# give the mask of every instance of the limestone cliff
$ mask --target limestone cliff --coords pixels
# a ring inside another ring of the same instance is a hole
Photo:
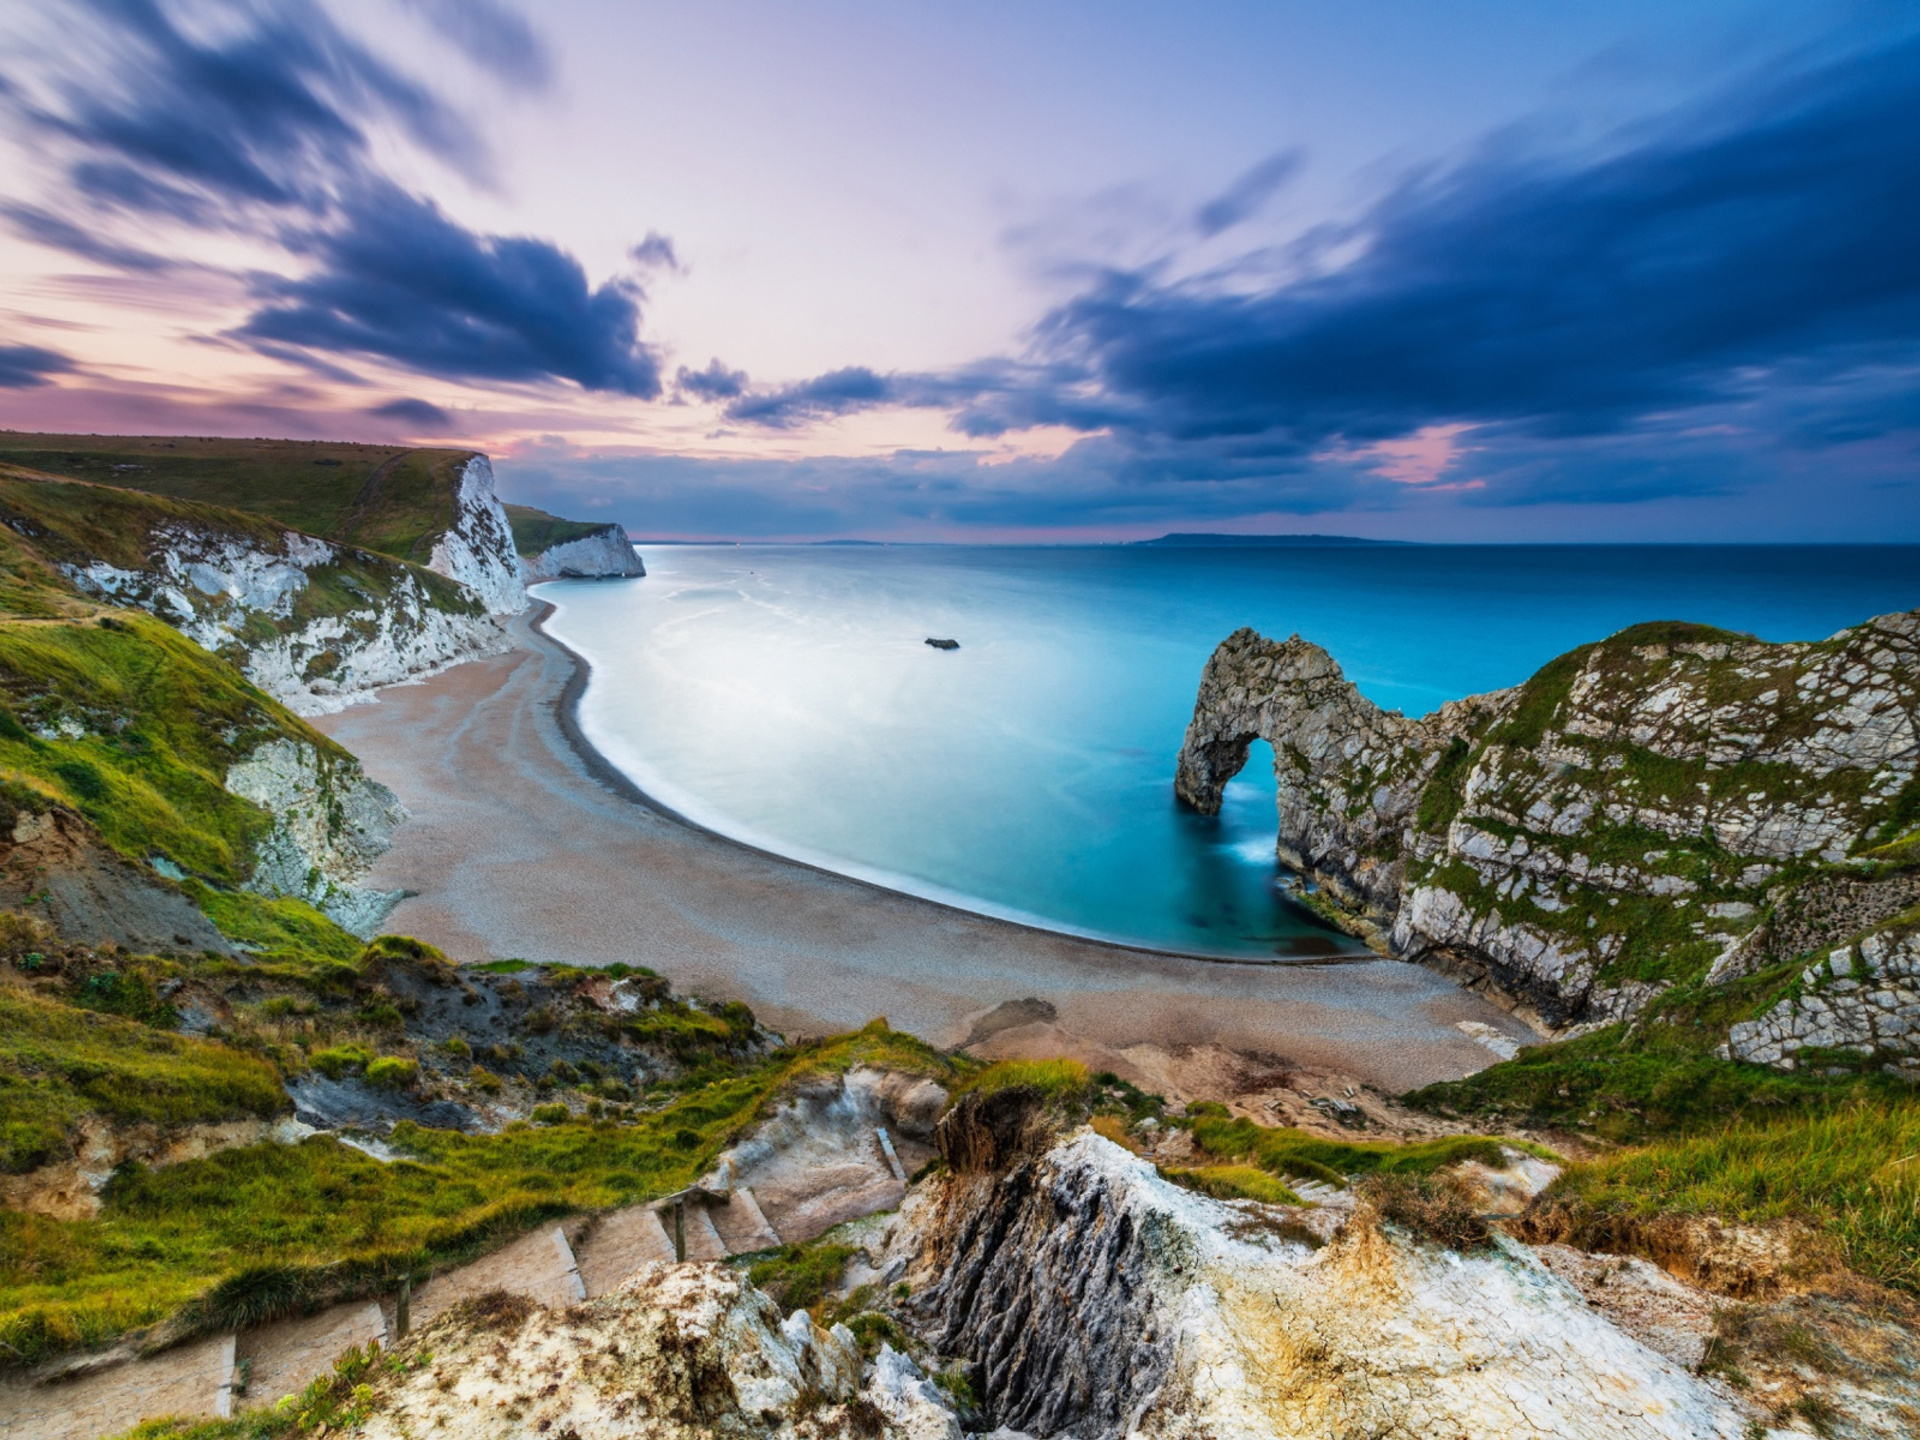
[[[623,525],[616,523],[599,524],[566,520],[531,507],[508,505],[503,508],[510,522],[523,580],[529,584],[564,578],[627,578],[645,576],[646,570]]]
[[[261,745],[228,771],[225,783],[230,792],[260,805],[273,816],[273,827],[256,846],[253,869],[245,888],[270,896],[291,896],[306,900],[350,932],[371,939],[404,892],[375,890],[361,883],[407,813],[390,790],[367,777],[351,757],[324,754],[313,745],[282,738]]]
[[[1176,773],[1177,793],[1210,813],[1257,736],[1273,744],[1279,789],[1279,856],[1318,889],[1310,899],[1331,918],[1393,954],[1442,966],[1532,1005],[1550,1025],[1623,1017],[1678,980],[1729,979],[1847,934],[1909,905],[1903,843],[1920,808],[1920,612],[1880,617],[1819,642],[1775,644],[1695,625],[1641,625],[1558,658],[1518,688],[1455,702],[1417,721],[1380,709],[1361,696],[1326,652],[1297,637],[1277,644],[1243,629],[1210,658]]]
[[[592,535],[557,544],[530,557],[521,557],[522,574],[527,583],[566,578],[627,578],[645,576],[645,569],[623,527],[615,523]]]
[[[79,589],[114,603],[140,606],[176,626],[199,644],[234,661],[254,683],[301,715],[332,712],[371,695],[376,689],[498,651],[506,645],[505,633],[472,591],[369,552],[353,551],[288,530],[267,539],[206,524],[170,523],[156,528],[143,564],[126,568],[101,558],[64,567]]]
[[[496,493],[491,461],[484,455],[474,455],[460,468],[452,519],[433,543],[428,568],[465,586],[479,596],[489,614],[513,614],[525,609],[528,603],[515,550],[510,523]]]
[[[1037,1436],[1070,1435],[1082,1440],[1169,1437],[1393,1436],[1405,1440],[1463,1436],[1732,1437],[1747,1434],[1747,1417],[1708,1384],[1620,1331],[1524,1247],[1503,1238],[1471,1255],[1448,1251],[1367,1222],[1311,1226],[1270,1207],[1210,1200],[1165,1181],[1151,1164],[1086,1129],[994,1173],[961,1170],[914,1192],[887,1242],[913,1294],[905,1308],[933,1349],[968,1363],[985,1422]]]

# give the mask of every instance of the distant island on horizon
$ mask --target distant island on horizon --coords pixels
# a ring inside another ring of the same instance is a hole
[[[1213,532],[1173,532],[1153,539],[1127,542],[1132,545],[1171,548],[1267,548],[1377,546],[1405,546],[1419,543],[1405,540],[1383,540],[1340,535],[1310,534],[1269,534],[1259,535]]]

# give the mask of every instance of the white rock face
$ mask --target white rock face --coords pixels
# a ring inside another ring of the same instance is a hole
[[[454,522],[434,545],[427,568],[469,587],[479,595],[489,612],[496,615],[517,614],[529,604],[508,520],[495,492],[491,462],[486,456],[475,456],[463,467],[457,491]]]
[[[960,1440],[954,1415],[900,1357],[879,1368],[865,1395],[854,1337],[842,1326],[824,1329],[799,1310],[783,1321],[770,1298],[718,1264],[647,1265],[611,1295],[561,1311],[535,1310],[515,1319],[475,1322],[453,1312],[421,1332],[420,1346],[433,1357],[423,1369],[381,1376],[370,1399],[372,1413],[356,1433],[366,1440],[401,1440],[430,1435],[446,1440],[508,1440],[512,1437],[574,1435],[580,1440],[681,1440],[874,1434],[873,1421],[887,1440]]]
[[[923,1190],[903,1211],[891,1245],[921,1254],[913,1291],[950,1329],[938,1346],[973,1357],[992,1420],[1034,1434],[1070,1433],[1084,1440],[1323,1440],[1327,1436],[1435,1440],[1498,1436],[1503,1440],[1733,1440],[1748,1433],[1746,1417],[1709,1385],[1617,1329],[1523,1247],[1502,1237],[1497,1249],[1465,1256],[1358,1223],[1318,1248],[1304,1233],[1271,1222],[1272,1210],[1213,1201],[1163,1181],[1151,1165],[1087,1130],[1059,1144],[1030,1171]]]
[[[404,893],[374,890],[360,884],[406,814],[394,793],[365,776],[356,761],[323,756],[311,745],[280,738],[259,747],[227,772],[226,789],[269,810],[276,824],[256,850],[254,870],[245,887],[266,896],[289,896],[306,900],[347,930],[370,939]]]
[[[1532,1008],[1551,1029],[1628,1018],[1671,984],[1705,975],[1718,982],[1849,933],[1836,914],[1829,934],[1772,938],[1782,900],[1821,872],[1890,840],[1899,797],[1920,772],[1920,612],[1880,616],[1820,642],[1772,644],[1694,626],[1640,626],[1561,657],[1522,687],[1454,702],[1417,721],[1381,710],[1359,692],[1325,651],[1297,636],[1278,643],[1242,629],[1222,643],[1208,662],[1176,772],[1176,793],[1210,814],[1257,736],[1271,741],[1278,787],[1278,857],[1318,885],[1318,906],[1379,949],[1491,984]],[[1875,920],[1891,912],[1870,899],[1863,911]]]
[[[564,578],[623,578],[645,576],[645,567],[622,525],[612,524],[593,534],[552,546],[536,555],[519,559],[523,580],[528,584]]]
[[[1920,1080],[1920,935],[1889,926],[1834,950],[1803,972],[1796,995],[1789,996],[1759,1018],[1732,1026],[1727,1047],[1732,1057],[1789,1071],[1800,1067],[1802,1050],[1836,1050],[1878,1059],[1890,1071]]]
[[[154,531],[147,567],[128,571],[102,561],[66,569],[79,588],[116,603],[140,606],[173,625],[205,648],[229,657],[259,687],[301,715],[329,713],[370,697],[381,686],[406,681],[507,648],[505,629],[475,600],[451,609],[431,594],[413,570],[387,558],[341,548],[298,532],[282,532],[273,548],[242,534],[171,523]],[[358,571],[377,575],[384,594],[354,582],[365,604],[341,613],[322,615],[295,626],[295,605],[319,572],[350,558]],[[257,620],[272,622],[263,636]]]

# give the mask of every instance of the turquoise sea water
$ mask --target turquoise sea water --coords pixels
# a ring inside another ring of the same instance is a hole
[[[1217,821],[1191,815],[1172,800],[1171,775],[1202,666],[1217,641],[1242,624],[1279,638],[1297,632],[1327,647],[1365,694],[1385,706],[1421,715],[1448,699],[1519,682],[1552,656],[1629,624],[1652,619],[1698,620],[1776,640],[1819,638],[1877,613],[1920,606],[1920,547],[1417,547],[1241,550],[749,546],[646,548],[647,578],[628,582],[553,582],[538,592],[559,607],[549,629],[594,665],[580,715],[590,739],[644,790],[693,820],[768,849],[978,910],[1150,946],[1251,959],[1328,952],[1330,938],[1277,889],[1271,756],[1259,745]],[[926,647],[927,636],[958,639],[953,653]]]

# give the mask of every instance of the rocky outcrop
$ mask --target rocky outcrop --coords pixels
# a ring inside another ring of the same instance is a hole
[[[207,649],[228,657],[258,686],[300,714],[328,713],[369,696],[377,689],[504,649],[507,636],[476,593],[401,562],[290,531],[254,531],[169,520],[148,533],[144,563],[131,568],[100,559],[61,567],[81,590],[117,604],[137,606],[167,621]]]
[[[356,761],[342,752],[324,753],[312,744],[282,738],[266,742],[229,769],[224,783],[230,792],[259,805],[274,817],[273,827],[257,845],[247,888],[264,895],[303,898],[350,932],[370,939],[404,892],[374,890],[361,883],[407,813],[390,790],[365,776]]]
[[[297,1144],[314,1131],[293,1116],[277,1120],[254,1118],[181,1126],[147,1124],[117,1125],[92,1115],[76,1124],[71,1156],[23,1174],[0,1174],[0,1206],[63,1220],[89,1220],[99,1213],[105,1188],[118,1168],[133,1161],[155,1168],[201,1159],[227,1149],[264,1143]]]
[[[489,458],[478,454],[467,460],[460,470],[452,522],[434,542],[428,568],[473,590],[490,614],[515,614],[525,609],[528,603],[509,521],[495,493],[494,476]]]
[[[1619,1331],[1522,1246],[1503,1238],[1473,1255],[1443,1250],[1375,1222],[1350,1222],[1329,1241],[1274,1208],[1209,1200],[1163,1180],[1149,1163],[1084,1129],[1002,1175],[957,1175],[917,1191],[897,1222],[890,1247],[909,1257],[910,1311],[935,1349],[968,1360],[987,1426],[1090,1440],[1166,1437],[1392,1436],[1399,1440],[1471,1436],[1732,1437],[1747,1434],[1747,1417],[1706,1383]]]
[[[48,801],[38,812],[14,808],[10,824],[0,831],[0,906],[28,906],[60,936],[84,944],[112,942],[140,954],[173,951],[231,953],[228,942],[176,885],[150,867],[133,863],[110,849],[82,815]]]
[[[1807,883],[1833,884],[1835,874],[1901,837],[1920,764],[1920,612],[1880,617],[1821,642],[1774,645],[1700,625],[1641,625],[1556,659],[1521,687],[1455,702],[1418,721],[1379,709],[1358,692],[1324,651],[1297,637],[1277,644],[1243,629],[1210,659],[1177,769],[1176,792],[1209,812],[1257,737],[1272,743],[1279,789],[1279,854],[1316,892],[1307,898],[1332,919],[1391,953],[1437,965],[1533,1007],[1550,1026],[1625,1017],[1676,980],[1744,974],[1758,964],[1755,930]]]
[[[385,1367],[366,1400],[368,1415],[356,1433],[370,1440],[392,1440],[428,1434],[458,1440],[537,1434],[646,1440],[856,1435],[893,1440],[960,1440],[955,1415],[907,1359],[887,1351],[863,1389],[861,1360],[853,1336],[842,1326],[824,1328],[801,1309],[783,1319],[768,1296],[718,1264],[649,1265],[609,1296],[559,1311],[537,1308],[512,1295],[483,1296],[427,1326],[412,1345],[420,1363]]]
[[[1243,767],[1255,737],[1270,742],[1280,786],[1278,853],[1283,862],[1334,890],[1347,910],[1375,926],[1390,924],[1398,906],[1405,865],[1397,837],[1415,820],[1415,809],[1448,744],[1511,701],[1511,691],[1449,704],[1425,720],[1409,721],[1398,712],[1384,711],[1361,695],[1326,651],[1296,636],[1276,644],[1245,627],[1223,641],[1208,662],[1176,770],[1175,794],[1207,815],[1218,813],[1226,782]]]
[[[552,545],[532,555],[522,555],[519,561],[524,582],[529,584],[558,579],[643,577],[647,571],[622,524],[609,524],[583,536]]]
[[[1870,1061],[1920,1081],[1920,915],[1912,922],[1879,930],[1830,952],[1805,970],[1791,993],[1758,1018],[1732,1026],[1727,1045],[1728,1056],[1787,1070],[1813,1065]]]

